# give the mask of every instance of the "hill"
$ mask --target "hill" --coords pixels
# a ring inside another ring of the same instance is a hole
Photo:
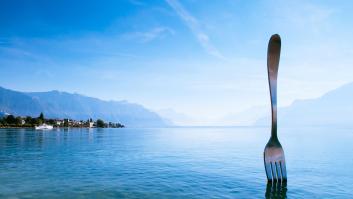
[[[79,120],[85,120],[89,118],[97,119],[99,118],[108,121],[121,123],[129,127],[154,127],[165,126],[166,124],[162,118],[157,114],[149,110],[138,104],[130,103],[126,101],[106,101],[78,94],[73,94],[65,92],[54,91],[44,92],[20,92],[7,89],[0,87],[0,111],[3,113],[7,113],[20,116],[38,116],[42,111],[47,118],[69,118]]]
[[[350,83],[329,92],[318,98],[314,99],[302,100],[298,100],[294,102],[289,107],[279,108],[278,115],[278,123],[285,126],[300,125],[318,125],[322,126],[327,125],[353,125],[353,83]],[[256,125],[269,125],[269,117],[266,118],[262,118],[257,121]]]

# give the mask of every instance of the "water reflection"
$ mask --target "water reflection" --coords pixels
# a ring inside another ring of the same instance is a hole
[[[286,196],[287,190],[287,182],[268,182],[267,184],[265,196],[266,199],[282,199],[287,198],[287,194]]]

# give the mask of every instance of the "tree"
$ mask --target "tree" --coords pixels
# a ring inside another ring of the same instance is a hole
[[[22,118],[19,116],[18,115],[15,119],[15,124],[18,125],[22,125]]]
[[[43,121],[44,121],[45,117],[44,119],[44,114],[41,112],[38,118],[39,119]]]
[[[65,127],[69,127],[69,119],[64,119],[64,123],[63,126]]]
[[[97,127],[100,128],[104,128],[105,126],[105,124],[103,120],[99,119],[97,121]]]
[[[25,118],[25,122],[28,123],[32,123],[33,121],[32,117],[28,116]]]
[[[48,121],[48,124],[52,125],[56,125],[55,120],[54,119],[50,119],[46,121]]]
[[[7,124],[15,124],[16,122],[16,120],[14,116],[12,115],[8,115],[5,120]]]

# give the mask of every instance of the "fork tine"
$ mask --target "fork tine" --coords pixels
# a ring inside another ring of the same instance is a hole
[[[270,163],[265,163],[266,176],[267,176],[268,181],[272,181],[273,180],[271,168]]]
[[[280,161],[280,165],[282,176],[282,180],[284,181],[288,180],[287,179],[286,167],[285,162]]]
[[[277,175],[275,166],[273,162],[270,162],[272,177],[273,177],[273,181],[277,181]]]
[[[280,160],[279,162],[275,162],[275,164],[277,172],[278,181],[281,181],[283,177],[282,174],[282,172],[280,166]]]

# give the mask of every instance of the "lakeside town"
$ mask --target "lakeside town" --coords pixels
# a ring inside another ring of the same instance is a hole
[[[34,128],[41,125],[45,124],[53,126],[55,128],[66,128],[70,127],[75,128],[122,128],[126,127],[123,124],[111,122],[106,122],[101,119],[94,120],[90,118],[86,120],[76,120],[67,118],[61,119],[49,119],[45,118],[43,113],[41,113],[38,117],[34,117],[28,116],[24,117],[20,116],[16,116],[9,114],[3,115],[5,116],[0,117],[0,128]]]

